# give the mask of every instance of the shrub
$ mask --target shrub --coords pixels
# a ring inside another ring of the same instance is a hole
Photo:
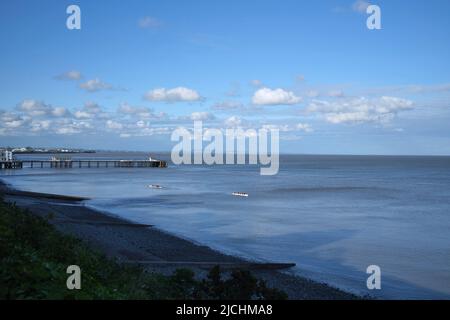
[[[139,268],[121,265],[86,246],[82,241],[60,233],[47,221],[11,204],[7,204],[0,199],[0,299],[266,299],[283,299],[287,296],[278,290],[267,288],[264,282],[255,278],[247,271],[237,270],[232,272],[228,280],[223,280],[219,267],[212,268],[206,280],[196,280],[194,272],[188,269],[178,269],[169,277],[158,274],[148,273]],[[66,267],[74,264],[82,266],[82,290],[67,290],[66,285],[67,276]]]

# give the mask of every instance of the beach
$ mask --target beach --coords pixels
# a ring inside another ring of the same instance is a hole
[[[193,270],[198,277],[203,277],[213,265],[219,264],[225,268],[249,268],[255,276],[266,281],[269,286],[280,289],[287,293],[290,299],[354,299],[358,297],[328,285],[297,276],[271,269],[271,265],[263,265],[262,269],[252,261],[247,261],[240,258],[224,254],[208,247],[173,235],[157,227],[140,224],[103,212],[86,207],[83,202],[86,198],[60,195],[53,195],[16,190],[0,182],[0,192],[6,202],[14,202],[18,206],[50,221],[59,231],[76,237],[82,240],[91,247],[122,263],[140,264],[147,271],[169,275],[178,268],[188,268]]]

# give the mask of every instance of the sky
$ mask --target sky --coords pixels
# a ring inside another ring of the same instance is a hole
[[[450,155],[450,2],[446,0],[332,1],[265,0],[127,1],[109,0],[83,1],[43,0],[39,1],[5,0],[0,2],[0,146],[63,147],[116,150],[169,151],[177,143],[170,140],[171,133],[178,127],[192,127],[194,120],[202,120],[206,128],[276,128],[280,130],[280,149],[281,153]],[[368,30],[366,9],[369,4],[378,5],[381,11],[381,30]],[[72,4],[78,5],[81,11],[81,30],[68,30],[66,8]]]

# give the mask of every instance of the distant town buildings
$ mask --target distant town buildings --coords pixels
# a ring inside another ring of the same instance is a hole
[[[0,161],[13,161],[13,152],[8,150],[1,150],[0,153]]]
[[[43,148],[23,147],[0,147],[0,152],[2,152],[2,154],[7,150],[12,152],[15,154],[19,154],[40,153],[95,153],[95,150],[76,149],[66,148]]]

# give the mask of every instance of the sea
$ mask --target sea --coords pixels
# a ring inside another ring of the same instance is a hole
[[[385,299],[450,299],[450,157],[404,156],[281,155],[279,174],[272,176],[261,176],[259,165],[175,165],[170,162],[170,154],[154,153],[152,157],[169,161],[169,168],[73,168],[69,169],[33,168],[0,171],[0,179],[21,190],[90,197],[84,205],[141,223],[148,223],[174,234],[228,253],[256,261],[283,262],[294,262],[297,266],[287,272],[310,278],[354,293]],[[146,159],[150,154],[135,152],[101,152],[92,154],[73,154],[71,159]],[[369,266],[379,266],[381,289],[368,289],[367,280],[373,273],[366,273]],[[50,154],[17,155],[19,159],[49,159]],[[247,192],[249,197],[232,196],[232,192]],[[148,185],[160,185],[161,189],[149,188]]]

